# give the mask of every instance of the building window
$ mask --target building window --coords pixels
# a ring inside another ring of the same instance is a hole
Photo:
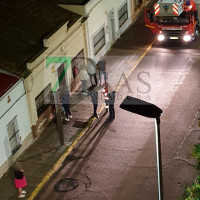
[[[47,84],[49,85],[35,98],[36,105],[38,118],[45,110],[46,110],[51,102],[51,84]]]
[[[21,145],[20,146],[20,141],[19,132],[17,124],[17,117],[14,118],[8,123],[7,128],[9,140],[10,145],[12,154],[15,154],[20,147]]]
[[[96,55],[105,44],[105,31],[103,27],[96,35],[93,39],[94,49],[94,54]]]
[[[128,18],[128,16],[127,3],[119,10],[118,16],[119,14],[119,27],[121,27],[125,22]]]

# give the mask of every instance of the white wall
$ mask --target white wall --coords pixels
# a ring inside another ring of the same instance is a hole
[[[113,42],[117,40],[120,36],[128,27],[132,22],[132,17],[131,19],[132,14],[131,5],[131,0],[93,0],[88,2],[85,6],[73,5],[59,5],[62,7],[82,15],[85,17],[88,17],[86,21],[86,32],[88,51],[87,55],[91,57],[96,61],[98,61],[100,55],[104,55],[110,48]],[[93,42],[93,38],[95,34],[99,32],[102,27],[106,28],[105,29],[106,36],[106,45],[96,54],[98,55],[94,55]],[[128,9],[128,18],[124,24],[119,29],[118,17],[118,13],[119,9],[126,3],[127,3]],[[114,12],[114,19],[115,39],[116,40],[112,41],[112,29],[108,14],[112,9]]]
[[[57,57],[58,56],[75,57],[83,48],[85,53],[86,51],[85,37],[84,33],[83,24],[79,21],[72,26],[68,30],[66,25],[63,25],[60,30],[56,32],[49,38],[45,39],[45,45],[48,46],[47,50],[43,52],[43,54],[37,57],[35,60],[28,64],[29,69],[33,71],[31,75],[25,80],[26,84],[26,88],[28,99],[30,111],[31,124],[32,126],[36,124],[38,119],[36,106],[35,99],[46,86],[51,82],[52,90],[58,79],[56,71],[58,64],[54,63],[50,64],[48,68],[46,68],[46,60],[47,56],[53,56]],[[70,66],[65,76],[66,78],[66,82],[70,82],[72,74],[71,66]],[[52,73],[52,67],[55,67],[55,71]]]
[[[95,59],[93,60],[98,60],[99,55],[105,54],[109,49],[111,47],[111,43],[110,39],[111,37],[109,34],[111,33],[110,29],[110,25],[108,21],[108,13],[113,9],[114,13],[115,35],[115,39],[119,38],[120,36],[132,22],[131,17],[131,7],[130,0],[97,0],[95,1],[90,1],[86,6],[86,15],[88,15],[88,18],[86,24],[89,42],[89,55]],[[98,33],[103,26],[105,27],[106,39],[106,43],[105,47],[100,50],[100,52],[95,56],[93,52],[93,38],[96,33]],[[127,3],[128,9],[128,19],[120,29],[119,28],[118,17],[118,13],[119,9],[126,3]]]
[[[31,131],[29,118],[28,114],[28,110],[25,93],[23,82],[21,79],[20,81],[15,84],[9,91],[10,92],[6,93],[0,101],[0,132],[1,136],[0,145],[0,165],[2,165],[8,158],[11,154],[11,150],[7,131],[7,125],[16,115],[17,117],[17,123],[19,131],[19,136],[21,136],[21,143],[25,138]],[[8,96],[9,94],[11,101],[10,103],[7,102]]]

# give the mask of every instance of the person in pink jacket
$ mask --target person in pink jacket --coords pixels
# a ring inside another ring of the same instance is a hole
[[[27,183],[26,179],[24,175],[24,171],[21,163],[19,162],[15,162],[13,166],[14,171],[14,175],[15,179],[14,178],[15,184],[15,186],[18,190],[18,197],[21,198],[25,197],[26,191],[23,191],[22,188],[24,188],[27,184]]]

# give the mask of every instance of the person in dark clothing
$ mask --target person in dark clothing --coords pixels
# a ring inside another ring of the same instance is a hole
[[[24,175],[24,171],[21,163],[19,162],[15,162],[13,166],[14,172],[15,181],[15,185],[18,190],[18,197],[20,198],[24,198],[26,193],[26,191],[23,191],[22,188],[24,188],[27,184],[26,179]]]
[[[91,99],[94,107],[94,116],[97,118],[99,118],[99,115],[97,114],[98,100],[98,91],[92,90],[90,92]]]
[[[109,105],[109,100],[105,99],[105,109],[106,109],[105,113],[108,113]]]
[[[63,95],[61,102],[63,107],[65,111],[66,118],[64,119],[67,121],[69,121],[69,118],[73,118],[72,117],[70,109],[70,95],[68,91]]]
[[[114,107],[115,99],[115,91],[111,92],[109,94],[109,121],[113,121],[115,118],[115,111]]]
[[[102,85],[102,80],[101,77],[103,73],[105,84],[107,82],[107,78],[106,67],[106,60],[105,62],[104,57],[101,57],[97,64],[97,68],[99,69],[99,81],[100,81],[99,85]]]

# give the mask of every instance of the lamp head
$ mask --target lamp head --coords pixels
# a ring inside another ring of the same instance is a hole
[[[158,119],[161,115],[162,111],[163,112],[160,108],[155,105],[145,101],[129,96],[127,96],[123,101],[119,107],[130,112],[144,116],[150,118],[156,118]]]

